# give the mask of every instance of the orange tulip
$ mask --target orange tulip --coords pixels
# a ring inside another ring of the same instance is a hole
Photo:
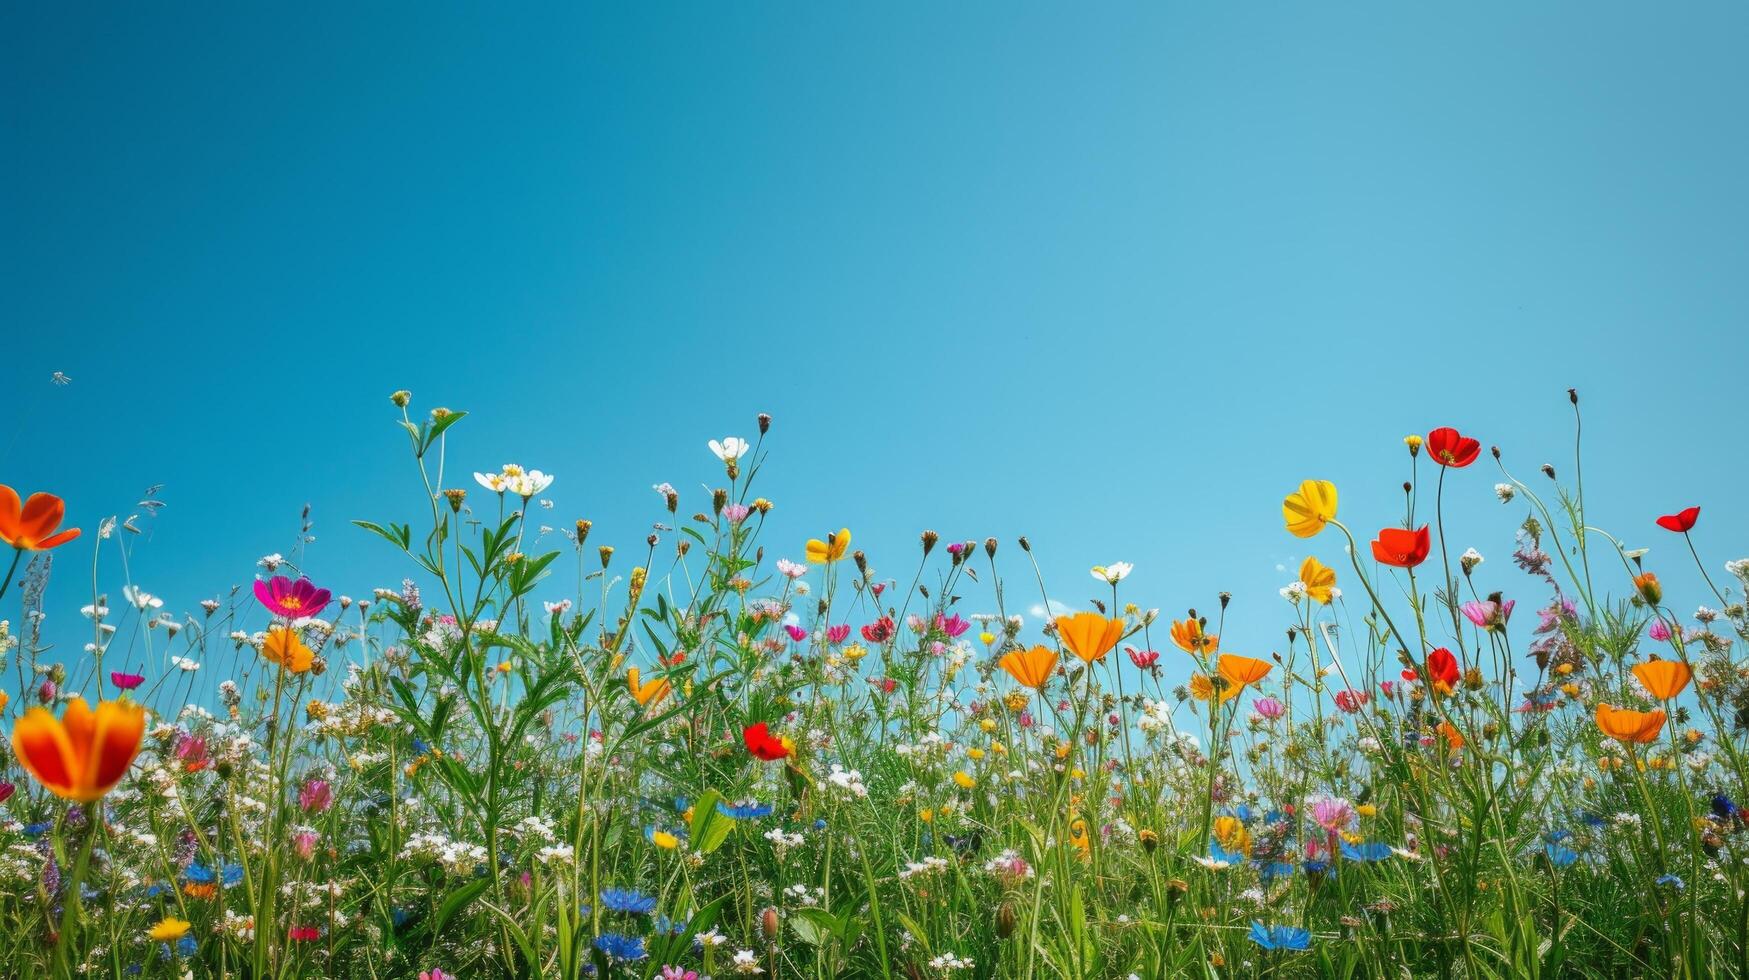
[[[640,673],[638,667],[630,667],[627,673],[628,687],[632,695],[641,707],[659,703],[670,693],[671,685],[666,679],[658,678],[640,684]]]
[[[52,549],[79,536],[81,529],[75,528],[57,532],[65,514],[65,504],[61,497],[46,493],[35,493],[22,503],[17,492],[8,486],[0,485],[0,540],[21,551],[27,550],[36,551]]]
[[[1252,684],[1260,680],[1272,670],[1273,664],[1264,660],[1232,654],[1221,654],[1218,660],[1218,673],[1235,689]]]
[[[999,666],[1006,671],[1021,685],[1036,689],[1042,689],[1052,675],[1058,659],[1056,652],[1043,646],[1035,646],[1027,650],[1015,650],[1003,656],[998,662]]]
[[[1206,633],[1200,621],[1193,618],[1183,620],[1173,621],[1170,628],[1170,635],[1176,645],[1187,653],[1198,655],[1214,650],[1218,647],[1218,636]]]
[[[1596,709],[1595,722],[1601,733],[1624,743],[1649,743],[1656,740],[1667,717],[1663,710],[1644,712],[1615,708],[1607,704],[1600,703]]]
[[[1685,689],[1692,677],[1691,669],[1682,662],[1654,658],[1635,666],[1632,671],[1654,698],[1663,701],[1674,699]]]
[[[54,794],[83,804],[99,800],[119,783],[139,751],[144,732],[145,712],[142,706],[128,700],[100,702],[94,712],[81,697],[68,700],[63,719],[56,719],[45,707],[32,707],[14,726],[12,743],[14,754],[24,769]]]
[[[311,669],[314,657],[313,652],[292,629],[282,626],[270,629],[262,645],[261,654],[264,659],[280,665],[284,669],[294,674],[303,674]]]
[[[1082,612],[1069,616],[1058,616],[1055,621],[1056,628],[1065,646],[1079,658],[1090,664],[1103,658],[1117,645],[1124,631],[1123,620],[1108,618],[1093,612]]]

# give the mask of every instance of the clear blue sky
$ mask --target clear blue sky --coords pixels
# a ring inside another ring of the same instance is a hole
[[[597,540],[632,548],[662,515],[650,485],[667,479],[690,495],[721,476],[703,443],[776,416],[765,492],[778,502],[768,545],[796,557],[803,537],[848,524],[882,573],[904,574],[923,527],[953,538],[1030,534],[1063,601],[1100,594],[1085,571],[1093,562],[1134,561],[1128,595],[1174,612],[1235,593],[1228,647],[1261,654],[1277,643],[1288,616],[1276,593],[1305,546],[1281,530],[1280,497],[1308,475],[1337,481],[1345,517],[1367,530],[1396,520],[1403,434],[1449,423],[1501,447],[1522,477],[1546,460],[1570,471],[1568,385],[1585,395],[1593,519],[1628,533],[1673,584],[1691,583],[1679,543],[1651,526],[1652,516],[1698,502],[1708,565],[1749,553],[1741,431],[1749,217],[1745,6],[1479,3],[1458,11],[1400,5],[956,5],[522,5],[489,11],[425,4],[369,9],[14,5],[1,15],[0,483],[59,492],[87,530],[159,482],[167,505],[133,562],[136,581],[182,610],[251,576],[257,556],[293,548],[300,506],[314,505],[313,574],[340,592],[397,584],[408,568],[351,518],[413,519],[422,505],[387,393],[472,412],[452,440],[452,474],[518,461],[557,474],[551,522],[591,517]],[[1456,478],[1451,534],[1490,557],[1485,583],[1536,603],[1543,596],[1506,561],[1521,507],[1500,508],[1486,461]],[[89,539],[67,548],[48,609],[68,657],[80,643]],[[1336,565],[1336,540],[1313,542]]]

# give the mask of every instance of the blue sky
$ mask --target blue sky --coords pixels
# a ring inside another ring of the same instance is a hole
[[[0,483],[59,492],[88,530],[160,482],[166,506],[133,556],[133,578],[180,609],[250,579],[257,556],[293,548],[301,506],[313,505],[312,573],[341,592],[397,584],[408,568],[350,519],[413,519],[423,505],[387,393],[472,412],[451,441],[453,474],[516,460],[555,474],[553,522],[588,516],[600,541],[632,547],[662,515],[650,485],[666,479],[692,495],[720,479],[706,439],[752,432],[756,411],[776,416],[764,491],[778,502],[767,545],[798,556],[802,539],[847,524],[883,573],[908,571],[923,527],[951,538],[1030,535],[1060,600],[1097,596],[1088,565],[1134,561],[1127,595],[1173,612],[1235,594],[1228,647],[1260,654],[1277,644],[1288,613],[1275,593],[1306,546],[1281,530],[1280,497],[1306,476],[1334,479],[1357,530],[1395,520],[1404,433],[1449,423],[1501,447],[1520,476],[1571,463],[1569,385],[1584,393],[1592,518],[1647,545],[1682,607],[1702,600],[1679,545],[1649,524],[1656,514],[1702,504],[1701,552],[1713,568],[1745,551],[1744,456],[1727,448],[1739,421],[1749,217],[1742,5],[1475,4],[1458,13],[1396,5],[963,5],[558,5],[486,11],[434,6],[295,10],[15,7],[0,16],[1,212]],[[1449,487],[1452,544],[1482,550],[1488,586],[1542,599],[1506,560],[1523,508],[1494,502],[1492,468],[1478,464]],[[89,540],[67,548],[50,599],[51,633],[71,657],[79,641]]]

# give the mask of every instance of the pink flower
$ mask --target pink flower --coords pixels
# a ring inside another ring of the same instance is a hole
[[[143,675],[131,674],[118,671],[112,671],[109,676],[113,684],[119,689],[125,691],[132,690],[140,686],[145,679]]]
[[[664,965],[660,975],[662,980],[699,980],[700,976],[696,971],[688,970],[672,965]]]
[[[800,642],[806,639],[808,635],[808,631],[804,628],[798,625],[785,625],[785,631],[793,641]]]
[[[290,619],[319,616],[329,603],[331,596],[329,590],[316,588],[306,577],[300,577],[295,583],[284,576],[275,576],[268,581],[256,580],[254,586],[256,597],[273,614]]]
[[[309,831],[301,831],[294,834],[292,839],[295,851],[300,859],[307,861],[313,857],[319,838],[316,833]]]
[[[1478,627],[1487,630],[1503,628],[1509,619],[1516,601],[1510,600],[1499,602],[1491,600],[1465,602],[1461,605],[1460,610],[1466,618]]]
[[[748,505],[737,503],[733,503],[723,506],[722,515],[732,524],[737,525],[744,521],[752,510]]]
[[[419,980],[456,980],[455,975],[447,973],[439,968],[434,968],[429,971],[421,971],[419,975]]]
[[[1285,708],[1282,702],[1271,696],[1267,696],[1253,700],[1253,707],[1257,714],[1267,720],[1273,721],[1280,718],[1285,713]]]
[[[1136,667],[1145,669],[1153,667],[1157,664],[1159,657],[1158,651],[1150,650],[1140,650],[1126,646],[1125,650],[1129,658]]]
[[[1345,799],[1330,797],[1323,797],[1312,802],[1312,818],[1327,832],[1336,833],[1350,826],[1356,815],[1352,805]]]
[[[844,642],[848,638],[851,628],[848,624],[841,624],[830,626],[827,631],[827,638],[829,642],[835,645]]]
[[[1665,622],[1661,619],[1654,619],[1647,628],[1647,636],[1655,642],[1668,642],[1671,638],[1672,634]]]
[[[1394,696],[1394,682],[1388,680],[1380,682],[1380,687],[1384,695],[1389,698]]]
[[[937,616],[935,626],[951,638],[957,638],[965,633],[969,629],[971,624],[956,613],[951,617]]]
[[[4,803],[14,794],[16,787],[12,782],[0,782],[0,803]]]
[[[1367,692],[1360,690],[1346,689],[1335,693],[1335,702],[1339,709],[1347,713],[1354,713],[1360,710],[1366,704],[1369,699]]]
[[[299,805],[306,812],[325,812],[333,803],[332,786],[326,779],[310,779],[300,787],[298,794]]]
[[[320,929],[314,926],[294,926],[289,929],[288,938],[293,941],[312,941],[320,938]]]

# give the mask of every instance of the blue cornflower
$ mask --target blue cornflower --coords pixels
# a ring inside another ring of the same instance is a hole
[[[429,744],[419,738],[412,739],[412,748],[416,756],[423,756],[429,753]]]
[[[1670,886],[1679,891],[1685,888],[1685,882],[1678,876],[1671,874],[1666,874],[1656,879],[1655,883],[1660,886]]]
[[[1209,856],[1212,861],[1219,862],[1229,866],[1238,866],[1245,861],[1244,853],[1237,851],[1229,851],[1224,848],[1215,840],[1211,838],[1209,849]]]
[[[594,946],[611,959],[628,962],[640,960],[647,956],[643,938],[621,934],[607,933],[597,937]]]
[[[655,910],[658,900],[652,896],[647,896],[633,889],[608,888],[601,891],[600,900],[605,911],[639,915],[649,914]]]
[[[1728,796],[1722,793],[1716,793],[1711,799],[1711,809],[1714,815],[1722,820],[1728,820],[1737,814],[1739,808]]]
[[[756,801],[748,801],[732,805],[725,802],[718,802],[717,807],[719,813],[736,820],[754,820],[771,815],[774,811],[774,807],[769,804],[761,804]]]
[[[1563,868],[1571,865],[1578,860],[1578,853],[1556,841],[1552,840],[1545,844],[1545,855],[1552,865]]]
[[[677,936],[683,934],[688,925],[689,920],[685,919],[678,921],[672,920],[666,915],[658,915],[653,919],[652,930],[655,935],[670,935]]]
[[[1259,862],[1259,868],[1263,884],[1267,887],[1278,877],[1287,877],[1292,875],[1294,871],[1294,865],[1290,863],[1278,862]]]
[[[1347,859],[1364,862],[1373,862],[1385,860],[1392,856],[1390,846],[1381,842],[1367,842],[1355,845],[1342,840],[1339,845],[1341,854]]]
[[[1249,936],[1251,940],[1266,950],[1301,951],[1310,950],[1310,934],[1307,930],[1286,926],[1265,927],[1260,921],[1253,921]]]
[[[25,824],[22,830],[25,835],[31,837],[39,836],[51,829],[54,824],[47,822]]]
[[[185,935],[178,940],[176,946],[176,950],[178,954],[184,957],[190,957],[195,955],[198,951],[198,942],[192,935]]]
[[[825,830],[827,827],[827,822],[824,818],[815,819],[814,828],[816,831]]]

